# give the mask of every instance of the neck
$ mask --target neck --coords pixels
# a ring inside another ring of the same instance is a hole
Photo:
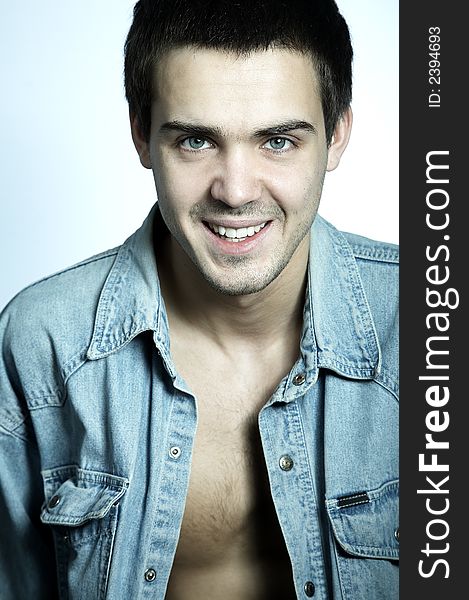
[[[308,258],[309,235],[300,244],[287,266],[276,279],[261,291],[247,295],[231,296],[220,293],[210,286],[173,238],[167,238],[168,250],[160,254],[170,258],[166,261],[159,261],[158,266],[163,296],[166,304],[170,328],[189,328],[209,337],[221,347],[225,348],[238,341],[256,347],[262,347],[286,336],[298,340],[301,333]]]

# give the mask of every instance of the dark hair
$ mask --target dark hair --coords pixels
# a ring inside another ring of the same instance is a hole
[[[143,136],[149,140],[151,124],[152,82],[154,67],[159,57],[168,50],[184,46],[219,49],[240,54],[276,47],[294,50],[311,56],[318,74],[327,141],[331,140],[335,126],[351,102],[352,72],[352,49],[347,25],[333,0],[140,0],[134,7],[134,18],[125,43],[125,90],[131,114],[137,117]]]

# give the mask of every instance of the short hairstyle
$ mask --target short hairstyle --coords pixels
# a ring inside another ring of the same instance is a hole
[[[327,142],[331,141],[335,126],[351,102],[352,74],[352,49],[348,27],[334,0],[139,0],[134,7],[133,20],[125,44],[125,90],[131,115],[136,117],[143,136],[148,142],[150,135],[154,68],[159,57],[169,50],[186,46],[213,49],[245,55],[270,48],[284,48],[303,53],[311,57],[318,76]]]

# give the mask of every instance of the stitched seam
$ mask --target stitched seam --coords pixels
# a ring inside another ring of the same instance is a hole
[[[357,544],[348,544],[347,542],[346,546],[353,549],[358,549],[366,551],[378,551],[378,554],[382,555],[386,553],[398,553],[398,549],[388,545],[386,546],[369,546]]]
[[[93,471],[89,469],[81,469],[73,464],[48,471],[43,471],[44,480],[48,482],[65,481],[75,474],[77,481],[89,482],[96,485],[103,485],[115,491],[119,491],[123,488],[127,489],[129,483],[127,478],[122,476],[104,473],[97,471]],[[67,479],[63,477],[67,475]]]
[[[95,258],[91,258],[87,260],[55,273],[41,279],[29,285],[25,289],[33,288],[42,283],[77,269],[105,259],[117,255],[117,250],[110,250],[109,254],[99,255]]]
[[[399,386],[400,385],[396,384],[395,389],[390,384],[394,381],[390,378],[384,377],[384,381],[382,378],[383,372],[382,372],[376,377],[372,380],[379,385],[393,396],[399,404]]]
[[[368,261],[373,261],[386,263],[390,265],[399,265],[399,252],[397,251],[385,252],[381,254],[379,252],[375,254],[375,251],[368,251],[367,249],[358,247],[358,248],[352,245],[352,250],[355,257],[356,258]]]
[[[64,389],[67,384],[69,379],[87,362],[86,355],[89,345],[89,343],[85,348],[81,350],[73,356],[66,362],[62,368],[63,381]]]
[[[355,364],[351,362],[348,364],[342,362],[336,359],[328,359],[326,355],[326,364],[323,363],[319,365],[322,368],[326,368],[337,367],[342,369],[344,375],[351,377],[357,376],[356,375],[357,370],[360,375],[370,379],[374,378],[373,377],[374,369],[371,367],[360,367]],[[325,355],[324,351],[320,351],[320,354]],[[327,351],[332,354],[332,351]]]
[[[107,326],[109,312],[109,306],[112,298],[116,296],[117,287],[122,285],[121,281],[124,274],[122,269],[123,261],[128,261],[128,254],[130,251],[128,246],[125,245],[120,247],[114,262],[108,274],[102,290],[100,299],[98,303],[95,322],[99,326],[93,334],[92,343],[94,342],[98,351],[102,354],[114,351],[117,348],[113,347],[109,352],[109,343],[106,345],[104,338]],[[129,267],[127,266],[127,272]]]
[[[354,256],[352,261],[348,261],[348,266],[347,271],[351,289],[356,306],[359,307],[358,315],[358,319],[361,329],[360,334],[366,345],[366,350],[375,351],[377,355],[374,360],[379,361],[380,355],[380,349],[376,331],[370,308],[366,298],[365,292],[358,267]],[[354,249],[352,245],[343,233],[339,240],[342,253],[345,256]],[[366,313],[368,318],[364,318]]]
[[[26,421],[24,419],[19,425],[15,426],[15,428],[11,430],[7,429],[4,424],[0,424],[0,434],[7,435],[11,437],[26,443],[30,445],[31,441],[28,438],[18,434],[16,430]]]

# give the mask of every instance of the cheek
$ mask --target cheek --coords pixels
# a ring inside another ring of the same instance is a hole
[[[325,175],[318,175],[312,174],[308,177],[305,177],[305,172],[295,175],[290,172],[286,176],[272,181],[270,191],[272,196],[286,214],[301,214],[315,208],[318,204],[322,189],[322,182]]]
[[[184,206],[184,199],[188,197],[189,182],[168,165],[163,162],[159,162],[153,169],[154,178],[157,195],[160,206],[164,206],[165,210],[176,213]]]
[[[309,206],[317,200],[321,193],[326,170],[327,158],[327,152],[324,144],[324,149],[314,147],[306,150],[289,162],[282,165],[274,165],[266,174],[272,196],[282,203],[288,203],[291,209],[299,211],[307,205]]]
[[[154,174],[157,193],[162,196],[164,195],[167,201],[174,203],[176,209],[184,209],[196,202],[207,188],[207,178],[203,173],[201,167],[193,163],[185,163],[179,160],[176,160],[168,153],[161,151],[157,156],[154,169]]]

